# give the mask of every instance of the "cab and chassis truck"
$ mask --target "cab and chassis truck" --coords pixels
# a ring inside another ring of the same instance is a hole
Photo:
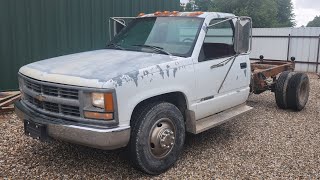
[[[283,109],[302,110],[306,105],[309,94],[309,80],[307,74],[294,72],[294,62],[276,62],[264,61],[250,62],[251,38],[252,25],[250,17],[239,17],[232,14],[211,12],[170,12],[166,11],[149,14],[141,14],[127,23],[121,18],[111,18],[116,22],[124,26],[104,49],[85,52],[48,59],[23,66],[19,71],[19,87],[23,97],[15,103],[15,111],[24,124],[25,134],[42,141],[57,139],[91,147],[107,150],[126,147],[133,166],[148,174],[159,174],[165,171],[175,163],[183,149],[186,132],[197,134],[228,121],[252,109],[246,102],[250,94],[259,94],[268,90],[275,92],[276,104]]]

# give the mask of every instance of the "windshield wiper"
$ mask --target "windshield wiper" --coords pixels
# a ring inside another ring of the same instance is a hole
[[[135,44],[137,45],[133,45],[131,46],[142,47],[149,48],[157,52],[159,52],[163,54],[169,55],[173,55],[167,51],[166,51],[161,47],[149,45],[140,44],[142,45],[138,44]]]
[[[113,47],[117,49],[124,50],[126,50],[118,44],[114,43],[111,43],[106,46],[108,48],[109,47]]]

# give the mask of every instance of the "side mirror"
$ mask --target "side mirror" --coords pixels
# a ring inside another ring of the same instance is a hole
[[[112,40],[113,38],[114,37],[124,28],[134,19],[136,18],[134,17],[110,17],[109,22],[109,40]]]
[[[252,21],[250,17],[239,17],[237,20],[235,30],[235,43],[234,49],[237,54],[248,53],[251,51],[251,45],[252,27]]]
[[[114,36],[118,34],[124,27],[127,27],[123,24],[122,24],[115,22],[114,29]]]

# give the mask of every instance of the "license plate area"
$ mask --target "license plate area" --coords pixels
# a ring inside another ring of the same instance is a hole
[[[45,125],[33,122],[33,121],[28,120],[24,120],[24,127],[25,133],[26,135],[39,140],[44,141],[48,140],[47,130]]]

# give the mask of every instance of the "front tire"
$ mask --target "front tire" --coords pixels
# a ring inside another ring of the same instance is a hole
[[[170,168],[177,160],[183,148],[185,137],[185,128],[184,119],[179,109],[171,103],[163,102],[159,102],[146,105],[142,107],[134,114],[131,125],[131,138],[128,146],[130,154],[130,158],[134,166],[138,169],[146,173],[153,175],[161,174]]]

